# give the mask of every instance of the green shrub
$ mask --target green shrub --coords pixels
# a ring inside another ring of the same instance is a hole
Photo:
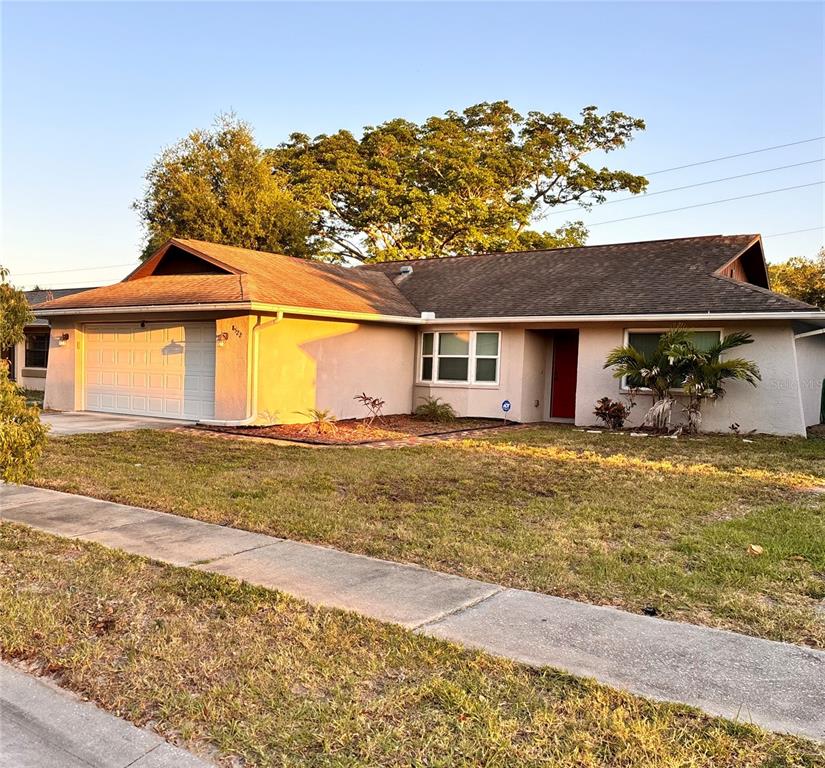
[[[427,397],[422,404],[416,408],[414,414],[416,418],[441,423],[448,423],[456,420],[457,415],[454,409],[449,403],[441,401],[441,398],[435,397]]]
[[[336,418],[333,412],[328,409],[317,409],[313,408],[306,411],[298,412],[301,415],[305,416],[311,420],[302,431],[308,431],[314,427],[317,434],[321,435],[327,432],[336,433],[337,429],[335,422]]]

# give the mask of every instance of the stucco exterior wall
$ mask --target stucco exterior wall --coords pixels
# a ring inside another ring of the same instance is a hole
[[[216,336],[226,333],[226,340],[216,347],[215,370],[215,420],[243,420],[251,416],[251,391],[252,373],[250,365],[255,316],[245,315],[236,317],[220,318],[216,320]]]
[[[797,363],[793,332],[790,323],[762,324],[744,326],[723,326],[724,333],[740,330],[751,332],[755,342],[741,349],[741,355],[756,362],[761,370],[762,380],[755,388],[743,382],[729,382],[725,397],[713,403],[707,403],[703,411],[702,431],[726,432],[731,424],[738,423],[741,430],[786,435],[805,435],[805,430],[797,371]],[[606,395],[616,399],[623,397],[619,381],[613,377],[611,371],[603,369],[604,360],[610,350],[624,343],[624,326],[617,323],[583,326],[580,331],[576,412],[576,424],[583,426],[596,425],[597,421],[592,413],[595,401]],[[628,424],[632,426],[639,425],[651,402],[648,396],[642,394]],[[680,423],[683,418],[678,403],[674,410],[674,423]],[[698,325],[692,327],[721,327],[713,324]],[[645,326],[633,325],[634,329]]]
[[[525,345],[525,331],[521,328],[495,328],[488,326],[441,327],[435,325],[426,327],[426,331],[487,330],[500,330],[499,383],[495,385],[487,384],[444,383],[436,384],[421,382],[418,378],[417,355],[415,368],[416,384],[414,390],[414,407],[420,404],[426,397],[437,397],[452,405],[459,416],[498,418],[505,417],[500,405],[505,399],[510,401],[512,408],[506,416],[513,421],[534,420],[532,410],[524,408],[523,373]]]
[[[338,419],[365,416],[367,410],[353,398],[362,392],[385,399],[384,413],[409,413],[412,407],[412,389],[414,374],[415,331],[410,327],[291,317],[285,317],[279,322],[262,328],[258,342],[258,422],[263,423],[301,423],[309,420],[305,413],[309,408],[330,409]]]
[[[521,422],[536,422],[544,420],[548,405],[547,400],[549,392],[548,381],[548,337],[539,331],[525,330],[521,400]]]
[[[798,379],[802,401],[805,425],[810,426],[820,423],[820,413],[823,382],[825,378],[825,333],[814,336],[804,337],[796,339],[796,349],[798,373]]]
[[[51,324],[48,364],[44,398],[44,408],[67,411],[81,409],[83,396],[82,344],[83,338],[81,327],[71,321],[56,319]],[[58,342],[58,337],[68,332],[69,339],[62,346]]]

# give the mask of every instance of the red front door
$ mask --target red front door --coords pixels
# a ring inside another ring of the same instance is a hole
[[[555,334],[553,345],[553,363],[551,387],[551,403],[550,414],[551,418],[567,418],[571,419],[575,417],[575,408],[577,373],[578,343],[578,331],[564,331]]]

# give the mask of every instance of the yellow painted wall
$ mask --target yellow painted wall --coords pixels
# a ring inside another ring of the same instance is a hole
[[[415,331],[410,327],[291,317],[259,330],[258,351],[258,423],[301,423],[309,420],[305,413],[309,408],[330,409],[338,419],[365,416],[367,411],[353,398],[362,392],[385,399],[384,413],[409,413],[412,407]]]

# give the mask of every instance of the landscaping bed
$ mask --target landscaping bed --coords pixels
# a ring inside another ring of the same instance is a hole
[[[505,422],[500,419],[458,418],[448,422],[437,422],[403,414],[385,416],[370,423],[368,419],[351,419],[336,421],[319,427],[315,424],[286,424],[266,426],[250,426],[228,427],[200,426],[202,429],[236,435],[267,438],[322,445],[353,445],[389,441],[404,440],[409,438],[442,435],[477,429],[486,429],[503,426]]]
[[[88,543],[43,534],[21,526],[3,524],[0,533],[0,655],[31,672],[51,675],[59,684],[228,768],[270,768],[274,766],[410,766],[499,768],[553,766],[560,768],[757,768],[814,768],[825,759],[822,749],[808,741],[705,715],[688,707],[654,702],[548,669],[537,670],[340,611],[312,607],[285,595],[221,576],[166,565]]]

